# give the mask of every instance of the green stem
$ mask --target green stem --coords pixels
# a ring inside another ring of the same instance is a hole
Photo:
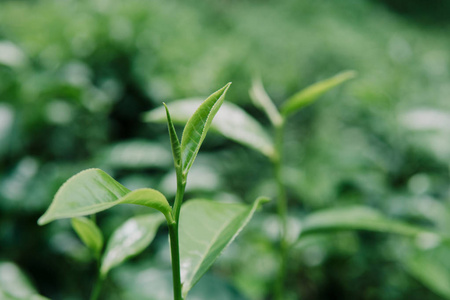
[[[92,291],[91,295],[90,300],[97,300],[100,294],[105,278],[106,277],[102,276],[99,274],[95,284]]]
[[[287,214],[287,199],[286,192],[283,180],[282,171],[283,147],[284,126],[285,124],[284,120],[276,127],[275,136],[275,154],[272,162],[274,169],[274,173],[278,191],[277,208],[277,212],[281,226],[280,239],[280,265],[277,278],[275,285],[275,299],[280,300],[284,300],[284,283],[286,275],[288,246],[287,239],[287,229],[288,225]]]
[[[186,177],[181,172],[177,172],[177,191],[175,199],[174,206],[172,211],[175,223],[169,225],[169,233],[171,253],[172,264],[173,286],[174,300],[183,300],[182,293],[181,275],[180,268],[179,238],[178,233],[178,228],[181,205],[183,201],[185,188],[186,184]]]
[[[183,300],[182,295],[182,290],[180,270],[180,257],[179,252],[178,229],[178,223],[174,223],[169,226],[169,232],[171,252],[172,261],[172,265],[173,285],[174,300]]]

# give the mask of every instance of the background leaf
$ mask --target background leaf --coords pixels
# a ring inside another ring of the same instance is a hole
[[[273,142],[266,131],[255,119],[238,106],[228,102],[222,104],[221,108],[214,119],[211,125],[211,129],[220,133],[226,137],[234,141],[257,151],[269,157],[273,156],[274,150]],[[201,103],[201,99],[186,99],[172,102],[168,104],[173,122],[178,124],[182,124],[186,123],[189,117]],[[144,116],[145,120],[151,122],[157,122],[161,123],[165,122],[165,115],[163,107],[147,112]]]
[[[279,126],[283,122],[283,118],[280,114],[278,110],[270,97],[265,90],[262,82],[259,78],[253,81],[252,86],[249,92],[251,98],[254,104],[258,107],[264,110],[264,111],[274,126]]]
[[[94,252],[95,256],[98,258],[103,247],[103,243],[104,241],[103,236],[100,230],[95,223],[91,220],[87,218],[83,217],[79,217],[77,218],[72,218],[71,223],[73,228],[85,245]]]
[[[154,239],[156,232],[160,225],[164,220],[163,216],[159,214],[150,214],[134,217],[128,220],[115,231],[108,242],[102,262],[100,272],[103,277],[114,267],[117,266],[130,257],[136,255],[144,250]]]
[[[234,204],[214,202],[206,200],[192,200],[186,203],[182,208],[180,219],[180,230],[179,234],[180,244],[181,279],[183,287],[183,295],[186,296],[189,291],[210,267],[226,247],[230,244],[252,217],[256,209],[265,199],[259,198],[255,202],[251,207],[241,204]]]
[[[416,250],[414,254],[401,258],[408,272],[410,273],[418,280],[437,294],[446,299],[450,299],[450,274],[448,270],[448,263],[447,254],[449,250],[448,244],[445,246],[441,246],[435,249],[429,250],[431,251]]]
[[[0,262],[0,299],[5,300],[43,300],[48,299],[39,295],[37,291],[33,286],[28,278],[19,267],[15,264],[11,262]]]
[[[147,188],[131,191],[123,186],[102,170],[98,169],[88,169],[77,174],[72,177],[59,189],[54,198],[52,203],[43,216],[38,220],[38,224],[43,225],[56,219],[67,218],[71,218],[96,213],[122,203],[135,204],[146,206],[159,210],[165,215],[169,223],[171,219],[171,208],[166,199],[161,193],[156,190]]]
[[[193,163],[197,155],[199,150],[213,119],[223,102],[227,91],[231,83],[229,83],[222,88],[211,95],[204,101],[190,118],[187,123],[183,131],[181,142],[181,151],[183,166],[183,172],[187,174]]]
[[[315,83],[304,89],[300,91],[288,99],[281,108],[282,115],[288,115],[293,113],[297,111],[303,107],[312,103],[319,97],[326,92],[350,79],[355,77],[356,73],[353,71],[345,71],[334,76],[328,79]]]
[[[400,221],[387,218],[380,212],[372,208],[361,206],[352,206],[350,207],[343,207],[327,209],[309,214],[302,223],[302,230],[300,236],[311,233],[328,231],[349,230],[366,230],[382,232],[395,233],[410,236],[416,236],[423,233],[434,234],[429,230]]]

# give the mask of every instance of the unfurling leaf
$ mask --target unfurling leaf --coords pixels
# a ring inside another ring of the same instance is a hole
[[[230,103],[223,103],[221,108],[212,122],[210,129],[217,132],[234,141],[257,151],[271,158],[274,153],[274,148],[272,140],[263,127],[251,116],[238,106]],[[185,124],[189,118],[201,103],[201,99],[186,99],[172,102],[168,104],[171,114],[172,121],[177,124]],[[144,114],[145,121],[162,123],[166,121],[164,108],[158,108]]]
[[[251,207],[243,204],[234,204],[214,202],[206,200],[192,200],[186,203],[182,208],[180,219],[180,230],[179,234],[180,248],[181,278],[183,298],[198,281],[209,268],[222,252],[234,239],[247,224],[260,204],[268,200],[264,198],[258,198]]]
[[[166,104],[164,102],[164,105],[166,112],[167,121],[172,151],[173,155],[174,163],[177,173],[179,172],[182,166],[181,147],[178,137],[176,133],[174,125],[171,118],[169,110]]]
[[[108,242],[102,262],[100,270],[101,277],[105,277],[112,268],[119,265],[128,258],[138,254],[144,250],[153,240],[160,225],[164,220],[163,216],[159,214],[148,214],[134,217],[128,220],[115,231]]]
[[[196,157],[213,119],[223,102],[227,91],[231,83],[229,83],[208,97],[198,108],[188,121],[183,131],[181,142],[181,151],[183,166],[183,172],[186,176]]]
[[[99,257],[101,251],[103,247],[103,243],[104,241],[103,236],[100,230],[95,223],[91,220],[87,218],[83,217],[78,217],[76,218],[72,218],[71,221],[72,227],[83,242],[89,249],[93,251],[96,257]]]
[[[87,169],[75,175],[68,180],[60,187],[47,211],[38,220],[38,225],[43,225],[57,219],[77,217],[96,213],[107,209],[119,204],[135,204],[150,207],[158,210],[163,213],[169,223],[173,222],[171,212],[171,208],[166,199],[159,191],[149,188],[145,188],[132,191],[129,190],[103,171],[99,169]]]
[[[322,95],[326,92],[350,79],[356,76],[356,71],[345,71],[334,76],[328,79],[315,83],[300,91],[288,99],[281,108],[281,111],[284,116],[286,116],[295,112],[307,105],[312,103]]]

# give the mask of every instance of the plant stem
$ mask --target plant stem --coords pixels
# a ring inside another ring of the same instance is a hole
[[[92,291],[91,295],[90,300],[97,300],[100,294],[104,280],[105,278],[99,274],[95,284]]]
[[[175,199],[174,206],[172,211],[174,220],[175,221],[173,224],[169,224],[169,233],[171,253],[172,266],[173,286],[174,300],[183,300],[182,291],[180,265],[179,241],[178,232],[178,228],[181,205],[183,201],[185,188],[186,184],[186,176],[181,175],[181,172],[177,172],[177,193]]]
[[[280,265],[277,278],[275,285],[275,299],[280,300],[284,300],[284,283],[286,275],[288,246],[287,239],[287,199],[286,192],[283,180],[282,170],[283,148],[283,137],[285,121],[283,120],[275,129],[275,154],[272,162],[274,169],[274,173],[278,191],[277,208],[277,212],[281,226],[280,231]]]
[[[179,253],[178,230],[178,223],[174,223],[169,225],[169,232],[172,264],[173,286],[174,300],[183,300],[182,295],[181,277],[180,272],[180,257]]]

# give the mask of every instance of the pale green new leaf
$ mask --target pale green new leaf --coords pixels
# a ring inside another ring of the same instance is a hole
[[[327,209],[309,214],[302,222],[302,228],[300,238],[304,235],[317,232],[325,232],[347,230],[364,230],[399,234],[409,236],[415,236],[419,234],[426,233],[433,234],[429,230],[400,221],[391,219],[385,216],[380,212],[372,208],[361,206],[352,206],[350,207],[342,207]]]
[[[204,101],[190,118],[187,123],[183,131],[181,142],[181,151],[183,166],[183,172],[186,176],[194,161],[197,155],[201,145],[206,136],[208,130],[214,117],[218,111],[224,100],[227,91],[231,83],[229,83],[222,88],[211,95]]]
[[[356,77],[356,72],[352,71],[345,71],[334,76],[330,78],[313,84],[295,94],[287,100],[281,108],[281,111],[284,116],[291,114],[308,105],[313,102],[326,92],[350,79]]]
[[[99,257],[101,251],[103,247],[103,243],[104,241],[103,236],[100,230],[95,223],[91,220],[87,218],[83,217],[78,217],[76,218],[72,218],[71,221],[72,226],[75,231],[86,246],[93,251],[96,257]]]
[[[105,277],[112,268],[119,265],[128,258],[136,255],[143,251],[153,240],[160,225],[164,221],[164,217],[159,214],[148,214],[134,217],[128,220],[115,231],[108,242],[102,262],[100,270],[101,277]]]
[[[258,107],[264,110],[264,111],[270,120],[272,124],[276,127],[282,125],[283,119],[275,105],[265,90],[261,80],[259,79],[255,79],[249,92],[251,98],[253,103]]]
[[[251,207],[243,204],[236,204],[222,203],[205,200],[192,200],[186,203],[182,208],[180,219],[180,230],[179,235],[180,247],[181,281],[183,286],[182,291],[184,297],[210,267],[222,252],[234,239],[249,221],[260,203],[268,200],[260,197]]]
[[[96,213],[107,209],[119,204],[135,204],[150,207],[161,211],[165,216],[169,223],[173,222],[171,214],[171,208],[166,199],[159,191],[148,188],[139,189],[132,191],[129,190],[103,171],[99,169],[88,169],[77,174],[72,177],[62,185],[56,194],[49,208],[38,221],[38,225],[43,225],[57,219],[68,218],[72,218]]]
[[[169,133],[171,144],[173,156],[175,167],[177,171],[178,172],[182,166],[181,147],[178,137],[176,133],[174,125],[168,108],[166,104],[164,102],[164,105],[166,112],[167,121]]]
[[[5,300],[49,300],[49,299],[39,295],[37,291],[31,283],[29,279],[19,267],[15,264],[11,262],[6,261],[4,262],[0,262],[0,299]]]
[[[273,157],[274,149],[273,142],[263,127],[251,116],[238,106],[230,103],[223,103],[221,108],[211,125],[210,129],[217,132],[234,141],[257,151],[269,157]],[[201,103],[201,99],[186,99],[173,102],[168,104],[173,122],[181,125],[186,123],[189,117]],[[161,107],[146,113],[144,117],[145,121],[162,123],[166,121],[164,109]]]

